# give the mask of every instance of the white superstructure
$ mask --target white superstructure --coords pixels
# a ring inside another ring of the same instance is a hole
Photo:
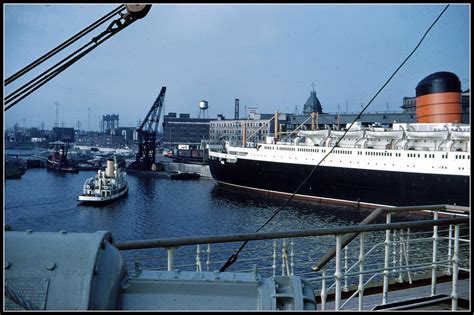
[[[347,168],[419,173],[451,175],[470,175],[470,126],[463,124],[395,124],[392,129],[378,128],[366,128],[356,125],[346,132],[330,130],[300,131],[292,141],[280,142],[274,142],[272,138],[264,144],[258,144],[252,147],[239,147],[226,145],[226,153],[210,152],[209,156],[220,159],[225,163],[231,163],[239,159],[309,165],[315,165],[319,163],[323,166],[341,168]],[[339,142],[337,147],[322,161],[331,149],[344,134],[343,139]]]
[[[78,197],[78,201],[87,202],[102,202],[111,201],[127,194],[128,190],[128,184],[125,178],[126,174],[123,173],[118,167],[116,159],[112,160],[107,160],[107,166],[105,170],[98,170],[97,175],[86,180],[83,187],[83,193]]]

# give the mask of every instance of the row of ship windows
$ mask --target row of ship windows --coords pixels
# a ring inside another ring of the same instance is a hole
[[[320,151],[320,149],[303,148],[299,148],[298,151],[301,152],[312,152],[319,153]],[[321,149],[321,152],[324,153],[325,153],[326,150],[325,149]]]
[[[470,159],[470,155],[455,155],[455,159]],[[413,158],[420,158],[422,154],[418,154],[410,153],[406,155],[408,156],[406,157]],[[435,154],[424,154],[424,158],[435,158]],[[448,158],[448,154],[445,154],[441,155],[441,158],[444,159]],[[396,153],[398,154],[399,157],[400,155],[400,153]]]
[[[420,154],[409,153],[408,155],[407,153],[407,157],[414,158],[420,157]],[[424,158],[434,158],[435,156],[435,154],[424,154]],[[447,153],[446,155],[442,155],[442,158],[447,158]]]
[[[411,165],[407,164],[406,167],[409,168],[411,167],[416,168],[419,166],[415,165]],[[445,166],[441,166],[439,168],[443,169],[447,169],[449,168]],[[458,170],[463,170],[466,168],[462,167],[458,167]],[[365,164],[367,165],[371,165],[370,161]],[[360,162],[356,161],[358,162],[353,162],[356,164],[360,164]],[[266,155],[262,155],[261,157],[262,157],[266,158]],[[377,163],[373,163],[377,166],[380,165]],[[393,164],[392,163],[392,167],[394,167],[397,165]],[[332,161],[334,160],[329,160],[330,163],[334,162]],[[383,166],[387,166],[388,165],[384,163]],[[343,161],[339,161],[339,163],[343,163]],[[295,157],[294,159],[297,160],[299,159]],[[352,161],[349,161],[350,164],[352,164]],[[435,167],[436,166],[432,166],[433,170]],[[313,161],[315,161],[315,159],[310,159]],[[306,161],[308,161],[308,158],[306,158]],[[258,154],[257,157],[260,157]],[[273,158],[276,158],[274,155]],[[292,159],[291,157],[288,159]]]
[[[321,153],[325,153],[326,151],[326,149],[322,149],[306,148],[298,148],[297,151],[300,152],[310,152],[319,153],[321,150]],[[296,151],[296,149],[295,148],[287,147],[276,147],[277,150],[288,151]],[[350,151],[342,150],[336,150],[333,152],[337,153],[352,154]],[[275,150],[275,147],[268,146],[264,146],[264,149],[267,150]]]
[[[392,156],[392,153],[390,152],[365,152],[365,155],[376,156]],[[402,155],[399,153],[395,153],[396,158],[397,157],[399,157]],[[360,151],[358,151],[358,155],[362,155],[364,154]]]
[[[392,156],[392,152],[365,152],[365,155],[374,156]],[[312,152],[319,153],[319,149],[307,148],[298,148],[298,152]],[[352,154],[352,151],[346,150],[334,150],[333,153],[340,154]],[[470,159],[470,155],[455,155],[455,159]],[[410,153],[406,157],[413,158],[420,158],[422,154]],[[278,150],[291,151],[295,151],[295,148],[277,147]],[[435,158],[435,154],[424,154],[424,158]],[[274,147],[264,146],[265,149],[270,150],[274,149]],[[444,159],[448,157],[448,154],[443,154],[440,158]],[[401,153],[395,153],[395,157],[401,157]],[[363,155],[363,152],[357,151],[357,155]],[[325,153],[325,149],[321,149],[321,153]]]
[[[241,134],[242,132],[243,131],[239,129],[237,130],[222,130],[224,131],[218,130],[220,131],[214,130],[210,130],[210,134],[211,134],[215,133],[219,135],[223,133],[226,134]],[[265,134],[269,132],[266,130],[258,130],[259,133],[262,133]],[[252,132],[255,130],[247,130],[247,132],[252,131]]]

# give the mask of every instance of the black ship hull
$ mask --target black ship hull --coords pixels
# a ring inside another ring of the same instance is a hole
[[[47,166],[47,170],[65,173],[79,173],[79,168],[75,167],[77,166],[69,165],[60,165],[56,163],[54,163],[48,160]]]
[[[331,203],[354,204],[364,207],[371,208],[381,206],[406,206],[448,204],[450,205],[469,206],[469,176],[464,176],[429,174],[345,168],[339,167],[325,167],[319,166],[301,188],[296,192],[295,199],[305,199]],[[305,165],[259,161],[240,159],[234,163],[225,162],[223,165],[218,159],[209,159],[210,171],[214,179],[220,184],[229,185],[238,189],[251,190],[262,193],[277,195],[290,195],[298,188],[301,183],[312,171],[313,165]]]

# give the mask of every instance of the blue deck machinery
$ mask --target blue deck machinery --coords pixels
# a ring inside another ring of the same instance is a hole
[[[263,278],[256,272],[209,272],[181,271],[177,269],[171,271],[138,269],[128,273],[124,259],[115,245],[110,232],[100,231],[93,233],[72,233],[64,231],[54,232],[12,231],[7,225],[5,233],[5,310],[278,310],[316,310],[316,304],[312,287],[298,276],[278,276]]]

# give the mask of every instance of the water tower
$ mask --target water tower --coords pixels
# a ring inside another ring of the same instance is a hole
[[[199,103],[199,109],[200,109],[198,118],[206,118],[210,117],[208,115],[208,102],[204,100],[201,100]],[[202,117],[201,116],[202,114]]]

